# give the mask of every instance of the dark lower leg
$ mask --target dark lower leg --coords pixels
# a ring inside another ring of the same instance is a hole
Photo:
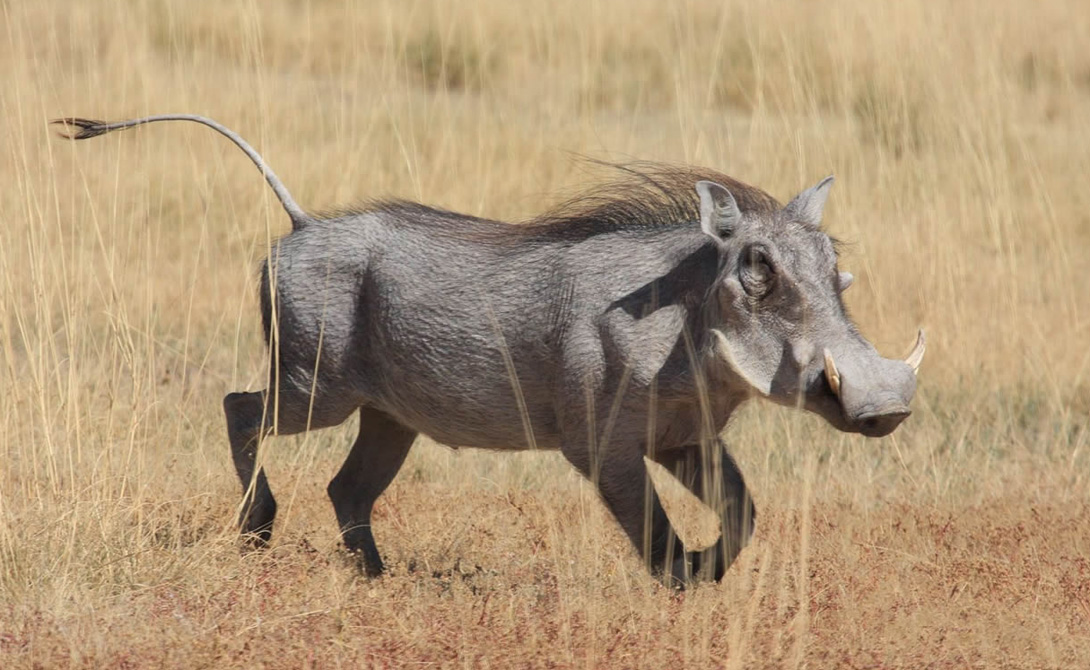
[[[599,467],[598,479],[595,483],[604,501],[652,573],[669,582],[679,583],[684,581],[685,554],[682,544],[674,531],[649,478],[645,463],[638,449],[627,450],[614,449],[604,457]],[[569,455],[569,460],[586,476],[591,477],[589,470],[580,460]]]
[[[374,503],[394,478],[404,461],[416,436],[415,432],[403,426],[384,413],[368,408],[361,408],[359,434],[346,460],[327,488],[337,516],[346,549],[357,556],[360,568],[369,576],[376,576],[382,573],[384,567],[371,530],[371,515]]]
[[[230,393],[223,399],[233,462],[243,490],[243,499],[239,517],[240,531],[252,545],[259,548],[267,545],[271,537],[277,506],[263,470],[258,470],[255,476],[257,450],[266,430],[263,430],[264,392],[252,393]]]
[[[289,435],[339,424],[359,406],[349,394],[312,399],[311,392],[285,388],[275,397],[270,397],[267,391],[248,393],[232,393],[223,398],[233,462],[244,492],[239,522],[241,532],[254,547],[265,547],[270,540],[277,507],[263,469],[256,469],[256,458],[262,439],[274,430],[279,435]]]
[[[756,511],[740,470],[722,442],[717,440],[705,454],[699,445],[690,445],[683,448],[656,454],[655,460],[671,471],[679,481],[716,513],[720,517],[721,535],[716,545],[704,551],[694,565],[694,571],[704,567],[706,575],[720,580],[752,535]]]

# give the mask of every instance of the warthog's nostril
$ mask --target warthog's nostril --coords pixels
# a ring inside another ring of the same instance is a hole
[[[892,433],[912,412],[907,409],[898,409],[893,411],[863,415],[858,420],[859,432],[869,437],[881,437]]]

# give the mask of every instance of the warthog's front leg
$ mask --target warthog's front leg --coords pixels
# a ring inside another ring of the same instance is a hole
[[[717,543],[699,555],[693,564],[693,572],[703,572],[717,581],[721,579],[738,554],[751,538],[756,511],[742,475],[722,440],[717,439],[707,451],[697,444],[654,454],[654,460],[662,465],[720,517],[721,535]]]
[[[374,503],[394,478],[404,461],[416,437],[416,432],[403,426],[384,413],[368,408],[360,408],[359,434],[346,460],[327,488],[337,516],[346,550],[356,555],[360,569],[372,577],[380,575],[384,567],[371,530],[371,515]]]
[[[673,529],[658,496],[651,483],[641,449],[637,445],[610,445],[593,469],[585,449],[574,450],[561,448],[569,461],[595,484],[603,500],[635,547],[650,571],[670,586],[684,586],[687,581],[685,571],[686,559],[695,560],[693,556],[686,557],[683,546]]]

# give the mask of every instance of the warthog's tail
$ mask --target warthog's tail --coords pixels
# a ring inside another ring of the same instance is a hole
[[[297,229],[310,218],[295,201],[281,181],[269,167],[261,156],[249,143],[236,133],[210,118],[198,115],[182,114],[165,114],[115,122],[108,122],[71,117],[55,119],[50,123],[64,126],[69,132],[60,132],[61,136],[75,140],[83,140],[119,130],[159,121],[193,121],[210,127],[234,142],[251,160],[259,169],[291,219],[293,229]]]

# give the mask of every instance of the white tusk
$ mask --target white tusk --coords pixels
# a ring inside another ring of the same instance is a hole
[[[836,367],[832,354],[828,349],[824,349],[824,367],[826,378],[834,394],[839,398],[840,396],[840,375]]]
[[[915,346],[911,353],[906,357],[905,361],[912,369],[914,374],[918,374],[918,370],[923,359],[926,346],[926,341],[924,331],[920,328]]]

